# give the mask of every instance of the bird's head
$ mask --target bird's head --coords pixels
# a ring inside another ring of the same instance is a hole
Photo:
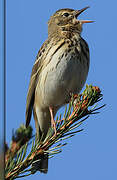
[[[79,15],[83,12],[88,8],[90,7],[86,7],[80,10],[76,10],[65,8],[67,9],[61,9],[57,11],[52,15],[54,16],[51,16],[49,21],[48,22],[48,35],[51,35],[58,32],[63,31],[75,31],[79,33],[80,34],[82,30],[82,25],[85,23],[90,23],[94,21],[86,20],[80,20],[78,19]]]

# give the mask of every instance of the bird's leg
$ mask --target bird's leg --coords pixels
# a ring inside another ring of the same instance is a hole
[[[56,129],[56,124],[54,118],[53,112],[53,108],[51,107],[49,107],[51,118],[51,125],[54,129],[55,135],[57,134]]]

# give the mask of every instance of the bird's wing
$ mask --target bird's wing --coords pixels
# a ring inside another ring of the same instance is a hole
[[[43,53],[45,51],[44,48],[45,50],[47,43],[47,39],[43,44],[38,53],[37,58],[34,65],[33,65],[30,81],[27,95],[26,110],[26,126],[27,128],[30,122],[33,108],[34,102],[35,93],[35,89],[37,84],[38,76],[39,78],[39,73],[41,68]]]
[[[32,111],[34,103],[35,90],[38,80],[40,72],[48,65],[51,60],[52,57],[61,46],[65,44],[65,41],[63,40],[58,41],[57,44],[53,41],[49,39],[47,39],[42,46],[38,53],[37,58],[33,67],[30,81],[28,92],[27,98],[26,111],[26,126],[27,128],[29,124],[31,119]]]

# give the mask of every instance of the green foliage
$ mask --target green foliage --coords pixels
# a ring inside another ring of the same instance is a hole
[[[27,151],[28,143],[23,144],[14,155],[9,157],[6,163],[5,172],[5,178],[6,180],[19,178],[31,175],[32,174],[36,173],[37,170],[32,166],[35,162],[40,160],[43,154],[48,153],[49,158],[53,157],[57,154],[62,152],[62,147],[66,145],[67,145],[67,142],[63,143],[63,141],[67,141],[67,139],[71,138],[76,134],[82,131],[84,129],[79,129],[75,130],[75,129],[80,127],[82,124],[90,115],[98,113],[97,110],[98,110],[106,105],[101,106],[97,108],[96,109],[97,105],[96,103],[101,100],[102,100],[102,95],[100,89],[91,85],[86,85],[86,89],[84,91],[81,95],[72,95],[72,97],[68,107],[66,105],[63,117],[63,119],[61,119],[61,114],[56,120],[57,133],[55,136],[52,128],[49,129],[46,139],[42,143],[41,140],[42,139],[38,140],[36,138],[32,140],[32,146],[27,156]],[[23,138],[27,133],[27,138],[28,136],[30,140],[32,136],[32,132],[31,129],[26,130],[22,124],[21,129],[16,130],[16,137],[21,137],[22,133],[23,134]],[[13,140],[16,139],[14,135]],[[29,137],[28,135],[29,132]]]

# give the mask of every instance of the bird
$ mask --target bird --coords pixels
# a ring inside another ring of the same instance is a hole
[[[90,7],[89,6],[78,10],[68,8],[60,9],[55,12],[50,18],[48,22],[48,37],[43,44],[38,52],[37,57],[33,66],[27,95],[26,106],[26,127],[28,127],[31,121],[32,111],[34,116],[36,131],[36,136],[42,140],[42,142],[46,138],[49,128],[52,127],[55,135],[57,134],[56,125],[54,118],[58,110],[63,106],[69,102],[71,98],[71,94],[78,94],[82,89],[86,81],[89,69],[90,63],[90,59],[89,48],[87,43],[81,36],[82,28],[83,24],[94,22],[90,20],[79,20],[79,15]],[[48,161],[43,161],[39,167],[41,172],[47,173],[48,169]]]

